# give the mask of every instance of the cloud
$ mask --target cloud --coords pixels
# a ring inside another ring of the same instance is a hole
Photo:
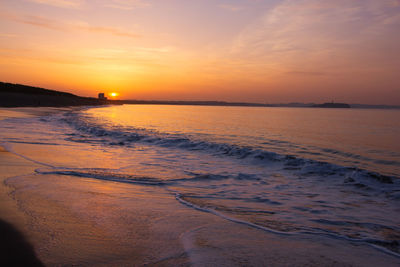
[[[3,44],[0,44],[0,58],[13,62],[25,61],[29,60],[43,62],[59,64],[64,64],[84,66],[90,66],[106,68],[113,66],[120,68],[129,70],[134,66],[140,65],[140,68],[152,66],[169,66],[166,62],[170,52],[176,48],[170,47],[131,47],[127,48],[121,47],[97,48],[93,47],[77,49],[69,49],[66,47],[42,46],[32,46],[28,49],[15,47],[2,47]]]
[[[11,16],[10,18],[14,21],[25,24],[34,26],[41,27],[53,30],[63,31],[67,31],[68,30],[68,26],[66,24],[50,19],[44,17],[38,16],[26,15],[28,16],[21,16],[23,17],[15,16]]]
[[[343,71],[353,67],[360,68],[377,67],[378,62],[369,66],[361,64],[371,61],[373,57],[382,64],[393,60],[393,55],[386,52],[386,48],[400,41],[400,37],[396,33],[400,24],[398,1],[388,0],[377,1],[373,0],[358,1],[354,0],[321,1],[316,0],[285,0],[267,12],[244,30],[235,39],[231,48],[231,54],[245,61],[263,62],[267,65],[274,66],[286,73],[292,69],[317,68],[309,72],[319,72],[318,68],[329,68],[339,70],[343,67]]]
[[[132,38],[137,38],[141,36],[130,31],[116,27],[101,26],[93,25],[88,24],[90,23],[80,21],[78,22],[67,22],[55,20],[40,16],[35,16],[31,15],[21,16],[10,14],[0,13],[0,16],[16,22],[52,30],[68,32],[76,30],[94,33],[107,34],[116,36]]]
[[[137,8],[145,7],[149,6],[149,3],[145,2],[142,0],[113,0],[111,1],[107,1],[107,2],[104,6],[106,7],[124,10],[131,10]]]
[[[235,11],[233,12],[239,11],[243,9],[243,7],[230,4],[220,4],[219,7],[230,11]]]
[[[311,76],[323,76],[328,75],[328,73],[315,71],[289,71],[285,73],[292,75]]]
[[[47,5],[56,7],[63,8],[78,9],[82,7],[85,1],[83,0],[29,0],[27,1],[33,2],[39,4]]]
[[[4,33],[0,33],[0,38],[12,38],[19,37],[19,35],[13,34]]]
[[[96,26],[91,25],[85,22],[81,22],[77,23],[71,23],[68,25],[72,28],[84,31],[95,33],[100,33],[107,34],[124,37],[135,38],[139,37],[141,36],[137,34],[126,30],[114,27]]]

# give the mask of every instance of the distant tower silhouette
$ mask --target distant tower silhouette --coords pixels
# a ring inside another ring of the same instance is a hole
[[[106,98],[104,93],[99,93],[98,95],[98,99],[105,100],[107,100],[107,96]]]

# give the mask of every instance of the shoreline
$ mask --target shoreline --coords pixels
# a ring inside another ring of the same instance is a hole
[[[29,232],[27,225],[28,217],[19,209],[18,204],[13,195],[13,189],[6,185],[6,180],[13,177],[17,177],[33,170],[35,166],[27,162],[22,161],[16,156],[9,152],[0,144],[0,214],[0,234],[2,237],[0,241],[0,264],[6,266],[44,266],[38,258],[32,244],[32,237]]]

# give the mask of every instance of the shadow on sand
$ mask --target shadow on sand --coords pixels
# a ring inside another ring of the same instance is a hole
[[[44,266],[36,256],[33,247],[28,242],[22,234],[10,224],[4,221],[0,220],[0,266]]]

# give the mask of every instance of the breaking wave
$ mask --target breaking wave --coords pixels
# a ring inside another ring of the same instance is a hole
[[[256,147],[242,146],[226,143],[220,143],[202,140],[198,140],[194,137],[177,134],[162,133],[145,129],[141,129],[105,124],[98,124],[94,122],[89,118],[80,113],[67,113],[62,120],[75,128],[81,134],[70,134],[66,139],[70,141],[88,143],[100,143],[105,145],[130,147],[139,144],[143,144],[152,145],[176,149],[181,149],[211,154],[217,156],[225,156],[232,157],[236,159],[245,160],[250,164],[274,166],[283,170],[294,173],[299,176],[309,177],[310,176],[328,177],[330,176],[343,177],[343,183],[347,185],[353,185],[360,188],[369,189],[373,188],[380,189],[387,189],[388,185],[399,184],[400,180],[397,176],[386,175],[371,171],[354,167],[341,166],[336,164],[298,157],[293,155],[284,155],[269,151]]]

